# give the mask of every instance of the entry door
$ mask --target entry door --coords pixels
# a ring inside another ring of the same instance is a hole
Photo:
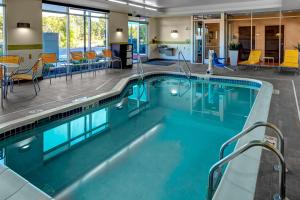
[[[283,61],[283,57],[284,45],[284,26],[281,26],[281,34],[280,34],[279,27],[280,26],[266,26],[265,29],[265,56],[268,57],[273,57],[276,63],[277,62],[278,64],[279,60],[279,49],[281,48],[281,62]],[[281,43],[279,48],[279,42],[280,36],[281,35]]]
[[[214,50],[217,54],[219,57],[220,53],[220,23],[216,22],[212,23],[205,23],[205,40],[204,53],[205,63],[208,63],[209,54],[209,50]]]

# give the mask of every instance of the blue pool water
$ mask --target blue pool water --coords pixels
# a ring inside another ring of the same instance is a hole
[[[171,77],[157,77],[146,80],[144,84],[136,83],[127,87],[122,98],[72,117],[40,126],[19,136],[0,142],[0,161],[8,166],[39,188],[56,199],[71,200],[99,199],[112,200],[179,200],[186,199],[204,200],[206,195],[208,170],[217,160],[220,146],[228,139],[241,130],[247,118],[257,94],[257,89],[243,86],[209,82],[201,80],[188,80]]]

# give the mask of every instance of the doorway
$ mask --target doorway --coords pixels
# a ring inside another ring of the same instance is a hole
[[[220,53],[220,23],[205,23],[205,61],[206,64],[209,58],[209,50],[214,50],[214,51],[219,57]]]
[[[133,21],[129,21],[128,24],[128,43],[133,45],[133,58],[136,59],[138,54],[142,55],[146,55],[147,53],[148,34],[148,24],[146,23],[137,22]]]
[[[265,26],[265,57],[273,57],[276,63],[279,63],[279,57],[281,63],[283,60],[284,44],[284,27],[282,24],[281,29],[282,30],[279,30],[279,26]],[[280,43],[280,48],[279,45],[279,41]],[[280,37],[281,35],[281,39]]]
[[[220,20],[202,20],[198,21],[194,21],[193,26],[194,24],[193,35],[193,62],[196,63],[202,64],[204,63],[208,63],[209,51],[210,50],[214,50],[217,54],[219,57],[220,53],[220,40],[221,42],[220,35]]]
[[[251,49],[256,49],[255,46],[255,26],[252,27],[252,38],[251,35],[251,26],[241,26],[243,27],[239,27],[239,43],[241,46],[241,47],[239,51],[239,60],[242,61],[248,60],[250,53]],[[252,45],[251,42],[251,38],[252,40]]]

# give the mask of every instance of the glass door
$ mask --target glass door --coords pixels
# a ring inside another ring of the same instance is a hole
[[[139,23],[135,22],[128,22],[128,43],[133,45],[133,54],[135,54],[136,55],[139,51],[138,39],[139,37]]]
[[[205,23],[205,46],[204,50],[205,62],[206,64],[208,62],[209,54],[209,50],[214,50],[214,52],[216,52],[219,57],[220,53],[220,23],[215,23]]]
[[[147,26],[148,28],[147,24],[143,23],[140,23],[139,26],[139,43],[138,47],[140,55],[141,54],[146,55],[147,51],[148,35],[148,31]]]
[[[201,21],[195,21],[194,24],[194,59],[193,59],[195,63],[203,63],[203,22]]]
[[[133,45],[133,59],[136,60],[137,60],[138,54],[145,55],[147,54],[148,33],[148,24],[134,21],[129,21],[128,24],[128,43]]]

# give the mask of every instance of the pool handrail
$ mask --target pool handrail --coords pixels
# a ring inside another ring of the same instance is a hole
[[[182,51],[180,50],[178,50],[178,68],[180,72],[181,72],[181,71],[185,73],[187,78],[190,79],[191,77],[191,70],[187,62],[187,61],[184,56]],[[186,66],[187,70],[188,71],[184,70],[184,69],[181,64],[181,60],[180,58],[181,56]]]
[[[140,55],[138,55],[137,70],[137,74],[140,78],[142,81],[144,78],[144,72],[143,65],[141,60]]]
[[[284,156],[284,138],[282,133],[278,127],[273,124],[269,122],[256,122],[251,126],[245,129],[238,134],[228,140],[221,146],[219,154],[219,160],[223,159],[224,157],[224,153],[227,146],[228,148],[228,146],[242,137],[250,133],[255,129],[259,127],[267,127],[272,129],[276,135],[278,139],[279,149],[282,155]]]
[[[266,141],[254,140],[244,145],[222,159],[220,160],[211,167],[209,173],[209,175],[207,197],[208,200],[212,200],[214,195],[214,175],[215,171],[224,165],[238,156],[250,149],[254,147],[258,147],[259,146],[267,149],[274,153],[278,158],[281,166],[279,182],[280,192],[273,197],[279,197],[279,199],[286,200],[286,171],[281,169],[286,169],[286,164],[283,156],[279,150],[273,146],[270,142]]]

